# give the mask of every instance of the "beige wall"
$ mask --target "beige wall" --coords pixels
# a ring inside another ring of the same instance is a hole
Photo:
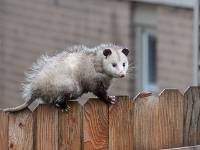
[[[164,7],[160,6],[157,10],[157,15],[158,23],[157,28],[158,42],[157,46],[158,52],[157,58],[158,60],[157,64],[158,72],[158,81],[159,91],[161,91],[165,88],[178,88],[182,93],[189,86],[193,84],[193,27],[193,10],[189,9],[182,8]]]
[[[0,57],[0,108],[15,106],[22,103],[21,96],[21,83],[24,82],[24,72],[28,71],[28,67],[37,59],[39,55],[46,52],[52,54],[64,49],[75,44],[83,44],[92,47],[104,43],[112,42],[116,44],[122,45],[125,47],[130,47],[130,7],[129,2],[109,1],[96,1],[92,0],[84,1],[77,0],[69,1],[64,0],[56,1],[40,0],[42,1],[10,0],[0,0],[0,38],[1,42]],[[123,80],[123,83],[120,82],[113,87],[110,93],[116,95],[123,95],[129,93],[129,84],[128,80]]]
[[[143,32],[150,32],[155,34],[157,38],[157,90],[153,93],[158,94],[166,88],[178,88],[183,93],[189,86],[193,85],[194,79],[193,80],[194,75],[193,52],[194,39],[193,41],[194,33],[193,28],[194,24],[193,15],[193,10],[185,8],[171,7],[158,5],[145,3],[135,3],[134,8],[133,15],[133,19],[135,34],[135,42],[136,58],[139,68],[137,71],[136,84],[136,93],[144,91],[145,87],[143,76],[147,67],[144,63],[144,58]]]

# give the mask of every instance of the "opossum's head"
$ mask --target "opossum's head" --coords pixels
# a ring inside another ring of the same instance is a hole
[[[128,69],[128,61],[127,56],[129,52],[129,50],[127,48],[116,50],[109,48],[108,49],[104,49],[103,52],[104,57],[103,64],[103,68],[106,74],[112,77],[117,78],[121,78],[125,76]]]

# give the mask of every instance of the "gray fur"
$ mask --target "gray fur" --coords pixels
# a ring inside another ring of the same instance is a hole
[[[85,46],[74,46],[69,48],[64,51],[53,56],[42,55],[38,61],[32,65],[30,73],[26,73],[26,79],[29,83],[23,85],[23,90],[22,95],[25,102],[23,105],[13,108],[8,108],[3,110],[6,112],[13,112],[18,111],[24,109],[30,105],[33,101],[37,100],[43,103],[49,104],[53,104],[57,106],[65,101],[72,100],[76,99],[82,95],[83,93],[92,92],[100,98],[104,99],[105,102],[112,103],[114,102],[114,97],[107,96],[106,92],[109,87],[112,83],[113,78],[119,78],[124,76],[128,68],[128,62],[127,57],[122,51],[122,47],[112,44],[102,44],[98,46],[91,49]],[[112,54],[106,57],[102,54],[105,49],[110,49]],[[113,63],[118,63],[117,67],[112,66]],[[122,63],[126,63],[126,67],[122,67]],[[68,110],[68,106],[62,106],[63,108]]]

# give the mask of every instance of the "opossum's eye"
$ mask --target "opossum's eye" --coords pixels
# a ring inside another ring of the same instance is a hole
[[[125,63],[123,63],[123,67],[125,67]]]
[[[115,67],[118,65],[115,63],[113,63],[112,66]]]

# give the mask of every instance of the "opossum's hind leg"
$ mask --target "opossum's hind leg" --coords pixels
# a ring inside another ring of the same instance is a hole
[[[64,94],[60,95],[54,103],[54,106],[57,108],[61,108],[62,110],[63,112],[63,110],[68,111],[70,110],[70,108],[67,104],[68,100],[71,99],[71,94]]]

